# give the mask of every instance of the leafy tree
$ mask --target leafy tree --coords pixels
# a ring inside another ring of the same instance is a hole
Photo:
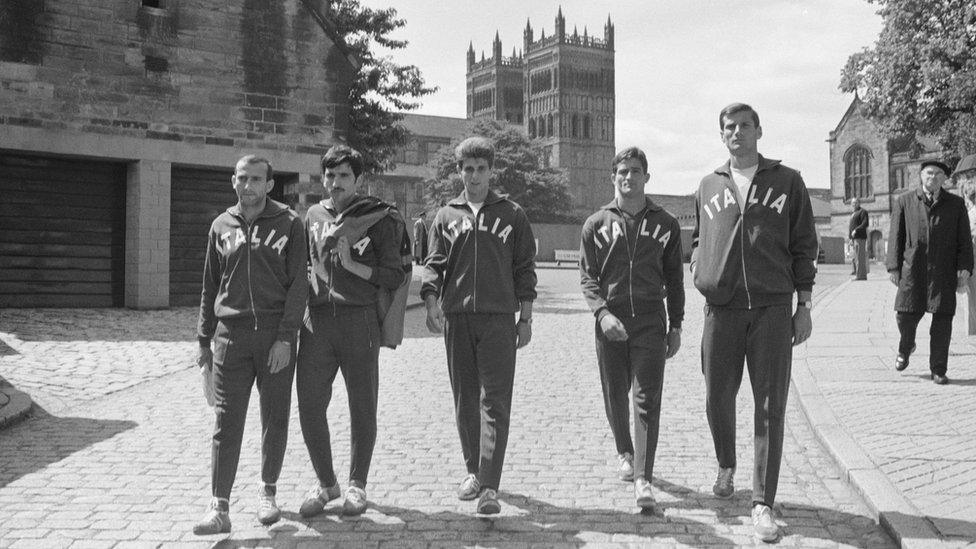
[[[542,166],[540,159],[542,155],[541,146],[531,141],[520,128],[491,120],[478,120],[472,124],[469,135],[477,135],[491,139],[495,146],[495,158],[490,182],[494,191],[507,195],[524,209],[531,222],[560,223],[577,221],[571,214],[572,204],[565,177],[560,170]],[[436,179],[427,181],[424,199],[428,209],[435,210],[461,193],[463,185],[457,172],[453,149],[459,144],[460,139],[455,139],[451,146],[442,148],[434,157],[428,165],[436,170]]]
[[[350,91],[351,106],[349,144],[363,154],[367,173],[376,173],[395,168],[393,160],[397,148],[405,144],[408,131],[399,124],[403,117],[399,111],[408,111],[420,107],[418,99],[436,91],[436,87],[428,87],[417,66],[397,64],[390,56],[378,56],[373,49],[378,46],[391,50],[405,49],[407,41],[393,39],[389,35],[406,24],[393,8],[375,10],[361,5],[358,0],[329,0],[327,14],[351,52],[361,60],[362,65]]]
[[[961,156],[976,151],[976,7],[971,0],[867,0],[879,5],[884,26],[874,47],[851,55],[842,72],[840,89],[849,92],[857,92],[863,101],[864,114],[875,121],[889,138],[924,135],[937,137],[943,149]]]

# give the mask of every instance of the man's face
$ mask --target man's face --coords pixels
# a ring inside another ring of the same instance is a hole
[[[488,193],[491,170],[487,159],[481,158],[464,158],[458,169],[460,177],[464,185],[467,198],[470,202],[480,203],[484,201]]]
[[[762,135],[762,129],[753,121],[751,112],[747,110],[737,112],[724,116],[722,120],[721,139],[731,154],[735,156],[757,154],[757,143]]]
[[[323,184],[326,192],[332,200],[335,208],[340,211],[344,209],[353,199],[357,193],[361,177],[357,178],[348,162],[343,162],[337,166],[329,168],[325,168],[323,174]]]
[[[241,206],[245,208],[253,208],[261,205],[274,185],[274,181],[267,179],[268,166],[264,163],[251,163],[239,162],[235,168],[235,173],[232,179],[232,184]]]
[[[626,199],[634,199],[639,197],[643,197],[645,185],[649,180],[649,174],[645,173],[641,163],[637,158],[627,158],[617,164],[616,168],[612,177],[612,181],[616,194],[620,197]]]
[[[859,200],[860,199],[854,198],[851,203],[854,210],[856,210],[860,208],[860,204]]]
[[[921,170],[920,176],[922,185],[926,193],[932,194],[938,191],[943,185],[947,177],[940,167],[930,165]]]

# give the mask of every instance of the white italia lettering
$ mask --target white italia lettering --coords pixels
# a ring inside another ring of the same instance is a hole
[[[361,257],[365,252],[366,248],[371,241],[369,236],[367,236],[355,243],[353,246],[358,252]]]
[[[483,231],[488,231],[488,226],[484,225],[485,219],[484,215],[481,217],[476,219],[478,222],[478,230]]]
[[[310,232],[312,237],[315,241],[319,241],[319,231],[320,223],[318,222],[314,222],[310,227]]]
[[[456,228],[457,222],[457,220],[453,220],[448,224],[446,228],[451,232],[456,234],[457,232]]]
[[[230,241],[232,234],[231,230],[222,234],[220,238],[222,242],[222,248],[227,249],[230,247]]]
[[[785,206],[786,198],[786,194],[781,194],[773,203],[769,208],[776,210],[781,215]]]
[[[623,230],[618,222],[612,222],[612,237],[614,241],[619,237],[623,235]]]
[[[709,219],[714,219],[714,216],[710,209],[709,209],[707,204],[703,204],[703,206],[702,207],[706,214],[708,215]]]
[[[497,231],[498,226],[500,222],[500,218],[496,218],[495,222],[492,227],[491,232],[494,233]]]
[[[235,247],[240,246],[240,245],[245,243],[246,242],[246,238],[244,232],[239,228],[237,229],[236,230],[236,236]]]
[[[460,232],[463,232],[473,230],[473,226],[471,222],[471,219],[467,217],[463,219],[460,229]]]
[[[662,235],[661,236],[658,240],[662,245],[662,246],[666,246],[669,240],[671,235],[671,231],[667,231]],[[660,229],[660,224],[655,232],[655,236],[656,236],[659,229]]]
[[[268,235],[265,239],[264,244],[265,246],[269,245],[274,236],[276,232],[275,229],[271,229],[273,230],[270,230]]]
[[[642,220],[642,221],[639,233],[640,236],[648,236],[651,234],[647,232],[647,221],[646,219]]]
[[[605,225],[600,227],[598,231],[604,238],[608,244],[611,243],[612,239],[610,235],[608,226]]]
[[[722,207],[719,203],[719,197],[716,193],[710,200],[710,201],[713,205],[716,211],[716,212],[721,211]]]
[[[253,245],[261,245],[261,240],[257,233],[258,233],[259,229],[258,225],[254,225],[251,231],[250,242]]]
[[[769,188],[766,193],[763,199],[762,204],[764,206],[768,206],[769,204],[769,200],[771,196],[772,190],[773,189]]]
[[[284,249],[288,241],[288,236],[281,236],[276,243],[270,247],[277,251],[280,255],[284,253]]]
[[[735,198],[732,192],[727,188],[726,188],[724,192],[725,201],[723,207],[728,207],[728,206],[736,204]]]
[[[502,243],[507,243],[507,238],[511,232],[512,232],[513,228],[511,225],[507,225],[499,234],[498,232],[498,237],[504,242]]]
[[[751,186],[749,192],[749,197],[747,201],[748,204],[756,204],[758,203],[758,199],[756,196],[756,186]]]

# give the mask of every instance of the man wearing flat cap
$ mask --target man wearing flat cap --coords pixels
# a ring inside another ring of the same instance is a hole
[[[973,245],[976,249],[976,154],[970,154],[962,159],[957,166],[952,176],[956,183],[964,200],[967,209]],[[976,277],[970,276],[968,283],[968,335],[976,335]]]
[[[915,349],[915,338],[918,324],[925,312],[932,314],[930,333],[930,378],[938,385],[948,384],[946,373],[952,320],[956,307],[956,289],[966,284],[973,271],[973,246],[969,219],[963,199],[942,189],[950,171],[947,165],[937,160],[922,161],[919,187],[898,196],[892,210],[886,266],[892,282],[898,288],[895,302],[896,320],[901,335],[895,365],[896,370],[901,371],[908,367],[910,355]]]

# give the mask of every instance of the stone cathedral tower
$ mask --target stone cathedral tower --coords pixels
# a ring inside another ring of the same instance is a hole
[[[561,7],[556,15],[554,32],[548,38],[542,29],[537,40],[530,22],[526,24],[521,52],[513,50],[511,57],[503,57],[500,37],[496,33],[491,58],[477,60],[472,43],[467,53],[467,115],[468,119],[491,118],[523,126],[529,137],[540,139],[545,148],[548,163],[566,172],[576,213],[585,216],[612,199],[609,165],[615,153],[614,134],[615,93],[614,76],[614,26],[608,16],[602,39],[591,36],[585,26],[581,35],[577,28],[568,34]]]

